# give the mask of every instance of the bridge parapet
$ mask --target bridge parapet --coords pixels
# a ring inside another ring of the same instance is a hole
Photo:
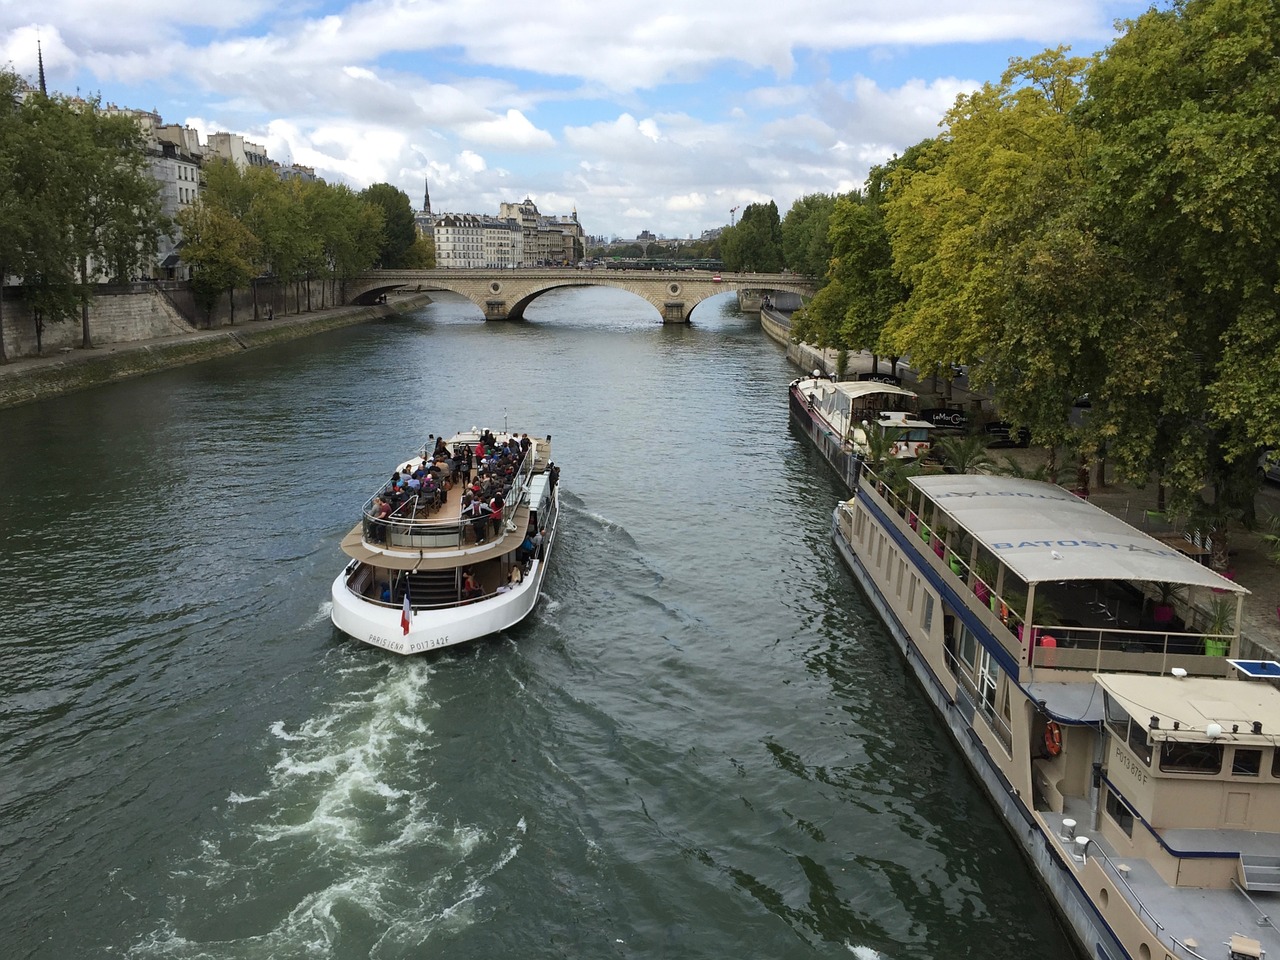
[[[755,290],[786,291],[809,297],[817,290],[813,279],[792,274],[763,274],[759,273],[715,274],[704,271],[663,271],[554,268],[501,269],[372,270],[347,283],[348,301],[359,304],[399,288],[420,291],[447,290],[466,297],[482,311],[486,320],[523,320],[524,311],[534,299],[550,290],[569,287],[596,286],[624,289],[646,300],[656,308],[664,323],[687,323],[693,308],[707,298],[730,291]]]

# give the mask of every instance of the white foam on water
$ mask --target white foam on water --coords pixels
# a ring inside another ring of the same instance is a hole
[[[882,960],[882,954],[875,950],[866,946],[850,944],[845,944],[847,950],[855,956],[859,960]]]
[[[330,956],[346,922],[382,931],[387,946],[420,944],[446,930],[467,926],[484,914],[471,906],[486,893],[488,879],[518,856],[528,829],[523,817],[506,836],[438,817],[431,804],[435,788],[421,762],[433,748],[429,718],[438,705],[430,698],[431,664],[421,661],[397,663],[389,669],[384,661],[365,683],[352,683],[342,698],[296,726],[277,720],[268,730],[278,756],[268,769],[269,786],[252,794],[231,789],[226,803],[230,825],[200,839],[199,854],[170,870],[169,916],[129,951],[129,956],[177,958],[181,960]],[[276,912],[259,918],[254,936],[202,942],[184,937],[189,922],[210,928],[209,919],[266,909]],[[297,877],[314,877],[318,886],[303,891],[295,902],[278,903],[271,898],[282,869]],[[349,678],[359,680],[364,670],[352,670]]]
[[[332,600],[327,600],[320,604],[315,614],[314,614],[298,628],[300,632],[309,631],[322,623],[327,621],[331,618],[332,606]]]

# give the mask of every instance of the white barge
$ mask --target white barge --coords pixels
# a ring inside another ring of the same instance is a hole
[[[919,399],[915,393],[895,384],[877,381],[833,381],[818,375],[794,380],[789,384],[789,406],[791,418],[805,433],[851,488],[858,462],[871,455],[873,443],[881,436],[887,441],[886,455],[898,459],[917,459],[928,453],[933,425],[919,418]]]
[[[401,654],[414,654],[467,642],[512,627],[531,613],[541,594],[554,544],[559,505],[557,481],[560,469],[550,461],[550,439],[513,438],[509,449],[488,432],[471,431],[438,442],[397,467],[390,481],[364,502],[360,520],[340,544],[350,560],[332,584],[332,621],[341,631],[362,642]]]
[[[1242,598],[1248,591],[1057,486],[1014,478],[965,475],[916,476],[893,489],[864,464],[854,475],[854,496],[833,512],[833,540],[1085,952],[1098,960],[1240,960],[1280,954],[1280,780],[1280,663],[1237,659]]]

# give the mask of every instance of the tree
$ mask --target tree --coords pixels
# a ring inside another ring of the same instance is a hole
[[[365,189],[360,195],[362,199],[381,208],[384,214],[384,239],[379,252],[377,261],[384,268],[393,269],[407,267],[407,255],[417,236],[411,204],[407,194],[388,183],[376,183]]]
[[[433,238],[424,235],[418,237],[410,248],[406,255],[406,267],[417,269],[433,269],[436,265],[436,252]]]
[[[70,238],[79,276],[83,349],[93,347],[89,321],[90,281],[100,278],[126,279],[154,259],[158,236],[163,224],[157,184],[147,171],[140,126],[129,116],[102,113],[97,102],[61,104],[64,120],[68,127],[65,163],[75,171],[69,179],[69,203],[74,213],[70,221]]]
[[[896,274],[910,293],[894,310],[880,342],[898,352],[910,352],[918,369],[969,363],[972,383],[990,388],[1007,418],[1028,427],[1036,440],[1053,448],[1068,439],[1071,401],[1084,392],[1098,395],[1113,337],[1129,328],[1124,267],[1093,231],[1086,201],[1096,136],[1073,120],[1084,91],[1088,59],[1070,57],[1060,48],[1011,62],[1000,83],[959,98],[947,116],[943,135],[921,147],[911,166],[891,173],[884,211]],[[1075,437],[1075,446],[1089,451],[1098,441]],[[1100,419],[1088,428],[1099,437]]]
[[[767,204],[751,204],[746,207],[737,225],[726,230],[721,236],[721,247],[725,268],[730,270],[773,273],[781,271],[783,263],[781,227],[776,203],[771,201]]]
[[[18,96],[21,82],[11,70],[0,70],[0,363],[7,363],[8,359],[4,338],[4,278],[9,275],[10,268],[17,265],[26,247],[29,223],[25,211],[18,180],[19,158],[23,151],[24,129]]]
[[[832,254],[829,236],[829,223],[837,198],[826,194],[810,194],[795,201],[781,224],[781,244],[785,266],[800,274],[822,279],[826,274]]]
[[[1091,201],[1098,228],[1138,280],[1131,313],[1139,329],[1119,351],[1108,384],[1114,414],[1110,426],[1119,436],[1140,431],[1145,444],[1117,443],[1111,454],[1128,475],[1156,469],[1170,486],[1171,509],[1187,511],[1207,478],[1224,510],[1251,509],[1253,464],[1259,449],[1280,444],[1280,248],[1280,61],[1273,55],[1280,44],[1280,13],[1274,4],[1237,0],[1176,0],[1166,9],[1153,9],[1127,24],[1126,32],[1107,49],[1089,76],[1089,97],[1080,114],[1099,142]]]
[[[221,205],[201,199],[178,214],[178,221],[184,240],[182,257],[193,268],[192,287],[197,301],[210,319],[218,298],[225,292],[230,300],[231,320],[234,324],[234,290],[247,283],[254,274],[257,241],[249,229]]]

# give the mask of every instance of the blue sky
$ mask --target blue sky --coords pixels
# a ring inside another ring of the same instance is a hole
[[[588,234],[631,237],[644,230],[671,237],[693,236],[728,222],[731,208],[773,199],[783,215],[801,195],[842,192],[861,185],[870,166],[937,132],[937,124],[957,95],[999,78],[1009,60],[1064,43],[1080,55],[1102,50],[1114,36],[1113,20],[1139,16],[1150,4],[1139,0],[702,0],[698,3],[645,0],[514,2],[510,0],[285,0],[195,0],[0,0],[0,60],[33,79],[38,34],[51,89],[159,112],[166,122],[192,125],[203,135],[228,130],[266,146],[272,158],[312,165],[323,178],[360,188],[382,180],[403,188],[417,207],[427,179],[435,211],[495,213],[499,202],[531,197],[545,214],[577,213]]]

